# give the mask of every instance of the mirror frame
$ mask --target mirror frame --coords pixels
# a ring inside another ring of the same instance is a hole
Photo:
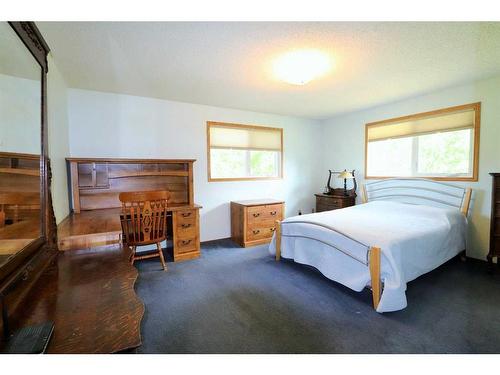
[[[14,311],[41,274],[57,255],[57,232],[50,191],[51,175],[48,154],[47,98],[47,80],[48,64],[47,57],[50,50],[34,22],[24,21],[8,22],[40,67],[41,75],[41,100],[40,107],[41,113],[40,136],[41,151],[40,162],[40,193],[41,235],[9,259],[0,269],[0,301],[2,305],[2,317],[4,334],[8,331],[6,324],[9,313]]]

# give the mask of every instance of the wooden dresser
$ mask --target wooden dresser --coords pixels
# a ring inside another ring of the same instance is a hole
[[[500,263],[499,259],[500,255],[500,173],[490,173],[493,179],[492,184],[492,204],[491,213],[490,236],[490,243],[489,252],[487,258],[491,268],[492,265],[492,260],[495,256],[497,259],[497,264],[500,268]]]
[[[119,243],[121,236],[121,227],[119,217],[121,205],[118,196],[120,192],[135,191],[170,190],[168,231],[173,243],[174,260],[185,260],[199,257],[200,251],[199,205],[194,204],[193,164],[195,160],[189,159],[176,160],[168,159],[141,159],[67,158],[71,182],[71,192],[73,213],[59,225],[59,248],[63,250],[93,247]]]
[[[315,194],[316,198],[316,212],[319,212],[333,210],[348,207],[355,205],[355,196],[334,195],[320,194]]]
[[[244,247],[252,246],[266,243],[270,241],[276,228],[275,221],[284,219],[284,201],[268,199],[261,199],[255,200],[235,201],[231,202],[231,236],[232,240]]]

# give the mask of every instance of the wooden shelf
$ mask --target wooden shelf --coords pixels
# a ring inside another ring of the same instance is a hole
[[[185,177],[189,176],[189,172],[187,171],[148,171],[133,171],[122,170],[118,171],[110,171],[108,175],[110,179],[117,178],[135,177],[148,176],[160,176]]]
[[[38,170],[29,169],[13,168],[0,168],[0,173],[4,173],[21,175],[36,176],[40,176],[40,171]]]

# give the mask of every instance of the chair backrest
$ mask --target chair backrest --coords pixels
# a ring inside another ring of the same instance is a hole
[[[124,242],[131,246],[137,246],[150,244],[160,242],[166,239],[167,219],[167,204],[171,194],[167,191],[145,191],[143,192],[124,192],[119,194],[119,198],[122,204],[121,213],[121,222]]]

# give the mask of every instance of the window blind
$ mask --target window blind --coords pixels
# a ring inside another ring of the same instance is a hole
[[[437,115],[419,119],[377,124],[370,124],[367,128],[367,139],[369,142],[389,139],[414,136],[433,133],[471,128],[470,129],[474,128],[475,109],[468,110]]]
[[[210,148],[240,149],[257,150],[281,151],[281,129],[274,129],[262,127],[260,130],[259,127],[239,127],[222,124],[211,124],[209,130]]]

